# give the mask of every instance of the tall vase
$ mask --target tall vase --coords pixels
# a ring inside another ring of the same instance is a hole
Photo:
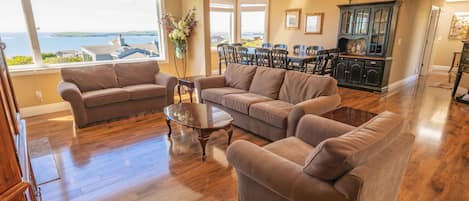
[[[177,58],[180,59],[184,59],[186,51],[186,43],[184,42],[177,42],[179,43],[175,43],[175,53]]]
[[[175,69],[177,73],[178,78],[186,79],[187,63],[186,58],[187,46],[186,41],[182,41],[184,42],[175,42],[175,52],[174,61]],[[178,65],[178,59],[181,63],[181,66]]]

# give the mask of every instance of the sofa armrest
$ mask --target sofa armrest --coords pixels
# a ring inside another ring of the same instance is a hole
[[[76,126],[80,128],[84,127],[88,122],[87,117],[86,111],[84,103],[81,92],[78,87],[74,84],[70,82],[61,81],[58,85],[58,92],[61,97],[66,101],[70,103],[74,117]]]
[[[174,92],[175,86],[176,86],[178,81],[176,77],[171,75],[159,72],[159,73],[156,74],[155,77],[156,84],[166,86],[167,101],[167,105],[173,104],[174,102]]]
[[[330,184],[308,175],[303,172],[303,167],[295,163],[281,157],[258,146],[246,141],[236,141],[227,149],[227,158],[231,165],[236,169],[238,174],[242,174],[266,188],[289,200],[303,201],[310,200],[318,200],[327,201],[332,200],[337,201],[348,200],[342,195]],[[237,185],[246,185],[242,183]]]
[[[311,114],[320,115],[330,111],[338,107],[341,101],[340,95],[338,94],[328,96],[323,96],[312,99],[296,104],[293,109],[288,116],[288,122],[287,137],[295,135],[297,126],[298,123],[303,116],[307,114]]]
[[[329,119],[314,115],[304,115],[299,122],[297,128],[295,136],[299,138],[309,144],[315,147],[320,143],[325,140],[329,138],[336,137],[342,135],[355,129],[356,127],[339,122]]]
[[[197,91],[198,99],[199,97],[200,102],[202,102],[201,93],[203,89],[214,88],[220,88],[225,87],[225,80],[224,76],[212,76],[214,77],[200,78],[195,80],[195,87]]]

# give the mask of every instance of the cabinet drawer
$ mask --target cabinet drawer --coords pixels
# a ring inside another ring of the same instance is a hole
[[[383,67],[385,63],[384,61],[368,60],[366,60],[366,66],[381,67]]]

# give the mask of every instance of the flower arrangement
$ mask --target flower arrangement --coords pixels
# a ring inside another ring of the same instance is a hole
[[[162,19],[162,22],[168,33],[169,40],[175,44],[176,56],[177,58],[182,59],[184,58],[186,51],[187,41],[196,25],[197,25],[197,21],[195,19],[195,8],[191,8],[188,12],[184,17],[180,18],[173,16],[169,14],[165,14]]]

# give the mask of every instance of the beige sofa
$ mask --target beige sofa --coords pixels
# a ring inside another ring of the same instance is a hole
[[[337,81],[330,77],[311,75],[293,71],[286,71],[281,69],[277,69],[236,64],[229,64],[223,76],[204,78],[196,80],[195,83],[201,102],[217,106],[231,114],[234,119],[233,124],[273,141],[281,139],[294,134],[298,122],[303,115],[308,114],[321,114],[334,109],[340,104],[340,97],[338,93]]]
[[[396,200],[402,178],[405,172],[415,135],[405,132],[401,132],[403,121],[399,116],[389,112],[385,112],[357,128],[317,116],[307,115],[300,120],[296,135],[267,145],[262,148],[246,141],[237,141],[230,146],[227,151],[227,158],[231,165],[236,169],[238,177],[238,195],[240,201],[256,201],[260,200],[279,201],[390,201]]]
[[[161,111],[163,107],[173,103],[174,99],[174,88],[177,83],[177,79],[175,77],[159,72],[159,67],[157,61],[151,61],[147,62],[110,64],[96,65],[87,67],[71,68],[65,68],[61,69],[62,80],[58,86],[58,92],[63,99],[71,104],[76,126],[80,128],[84,127],[90,123],[95,122],[133,115],[145,112]]]

